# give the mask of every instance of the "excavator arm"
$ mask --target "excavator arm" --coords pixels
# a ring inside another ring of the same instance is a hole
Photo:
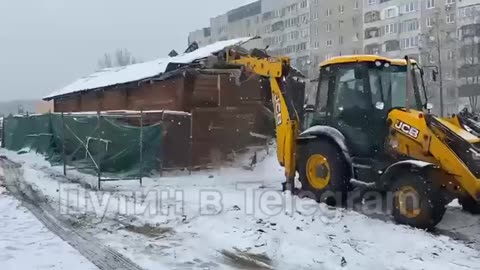
[[[256,54],[239,52],[232,48],[226,51],[226,63],[230,65],[237,65],[246,70],[267,78],[269,81],[272,98],[276,128],[277,156],[279,162],[285,169],[285,174],[287,182],[287,189],[292,189],[296,172],[296,142],[299,132],[299,117],[294,107],[286,97],[286,79],[291,69],[289,57],[271,57],[262,52],[257,50]]]

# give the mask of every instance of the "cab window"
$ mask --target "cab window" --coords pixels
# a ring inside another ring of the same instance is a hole
[[[327,110],[328,96],[328,91],[330,82],[329,69],[325,68],[322,68],[320,74],[320,80],[318,86],[316,101],[316,105],[317,111],[322,112],[326,112]]]
[[[364,80],[361,78],[355,77],[355,65],[347,65],[338,68],[336,77],[335,88],[335,95],[333,115],[334,117],[338,117],[343,112],[358,109],[369,110],[371,103],[365,89],[364,84]]]

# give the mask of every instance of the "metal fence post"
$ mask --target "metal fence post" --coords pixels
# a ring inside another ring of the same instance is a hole
[[[190,116],[190,132],[189,151],[189,162],[188,166],[189,174],[190,176],[192,174],[193,164],[193,123],[194,119],[193,117],[194,113],[192,109]]]
[[[1,147],[4,148],[5,148],[5,124],[7,117],[3,117],[2,119],[1,136]]]
[[[162,129],[167,126],[164,124],[165,111],[162,111],[161,123],[162,127],[161,141],[160,148],[161,157],[160,164],[160,177],[163,177],[164,162],[165,156],[165,145],[164,140],[166,136],[165,135],[165,130]]]
[[[97,168],[98,186],[98,190],[101,190],[101,170],[102,158],[104,157],[100,157],[97,163]],[[100,122],[101,118],[101,115],[99,109],[97,112],[97,126],[98,128],[101,124]],[[91,156],[92,160],[94,160],[94,158],[95,157]],[[85,150],[88,151],[88,149]]]
[[[139,140],[140,158],[140,186],[144,185],[143,184],[143,125],[143,110],[141,110],[140,113],[140,136]]]
[[[64,116],[64,112],[61,112],[62,128],[62,154],[63,168],[63,172],[64,176],[67,176],[66,163],[65,142],[65,127]]]

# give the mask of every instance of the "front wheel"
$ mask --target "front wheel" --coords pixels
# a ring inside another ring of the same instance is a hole
[[[442,219],[446,209],[442,194],[438,187],[422,176],[411,173],[407,173],[399,177],[393,184],[390,191],[393,192],[393,205],[392,214],[396,222],[418,228],[423,229],[433,229]]]
[[[323,202],[331,206],[341,206],[345,202],[350,178],[351,174],[348,168],[344,155],[338,146],[327,140],[319,138],[308,142],[304,147],[299,157],[298,169],[303,192],[308,193],[306,196],[312,197],[318,201]]]

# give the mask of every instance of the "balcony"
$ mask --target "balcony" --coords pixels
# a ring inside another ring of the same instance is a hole
[[[460,28],[459,31],[460,40],[463,40],[469,38],[479,37],[480,35],[480,24],[472,24],[468,25],[465,25]]]
[[[380,36],[380,29],[377,27],[370,27],[372,28],[367,28],[365,31],[365,40],[378,37]]]
[[[378,11],[370,11],[366,13],[364,19],[365,23],[369,23],[374,22],[380,20],[380,12]]]
[[[388,52],[400,50],[400,44],[399,40],[389,40],[387,41],[386,41],[384,45],[385,45],[385,51]]]
[[[365,52],[366,54],[370,54],[377,55],[381,53],[381,45],[374,43],[376,44],[370,44],[365,46]]]

